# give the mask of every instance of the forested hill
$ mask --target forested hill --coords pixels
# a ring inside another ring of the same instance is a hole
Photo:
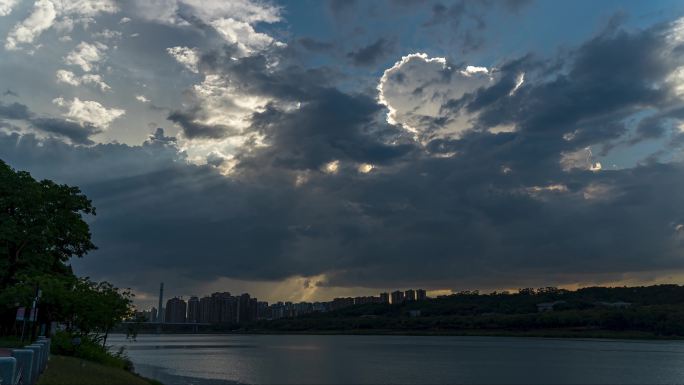
[[[658,285],[643,287],[590,287],[572,291],[553,288],[531,289],[522,289],[515,293],[501,293],[481,294],[477,292],[465,292],[437,298],[399,304],[371,304],[351,306],[327,313],[316,313],[294,318],[257,322],[250,329],[269,331],[323,331],[341,331],[345,332],[368,331],[439,333],[456,334],[521,333],[545,335],[612,336],[628,336],[632,334],[640,337],[663,336],[684,336],[684,286],[674,285]]]

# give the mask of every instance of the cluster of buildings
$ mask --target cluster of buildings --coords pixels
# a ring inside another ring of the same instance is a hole
[[[369,296],[337,298],[328,302],[279,302],[271,304],[253,297],[246,293],[239,295],[232,295],[228,292],[217,292],[201,298],[192,296],[187,301],[179,297],[169,298],[163,308],[163,283],[160,288],[159,311],[154,307],[150,310],[138,313],[149,322],[158,323],[239,324],[246,323],[257,320],[269,320],[294,317],[315,312],[329,312],[353,305],[372,304],[401,304],[407,302],[427,300],[427,293],[424,289],[387,292],[380,293],[379,296]]]
[[[264,318],[265,310],[268,306],[268,302],[261,302],[246,293],[234,296],[227,292],[219,292],[200,298],[192,296],[187,301],[180,297],[175,297],[167,300],[160,313],[155,307],[140,314],[150,322],[159,323],[193,323],[216,324],[234,324],[245,323]]]

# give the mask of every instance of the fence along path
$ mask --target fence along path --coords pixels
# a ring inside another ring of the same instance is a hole
[[[50,345],[50,338],[40,336],[38,340],[22,348],[14,349],[0,349],[0,385],[34,385],[46,368],[49,359]]]

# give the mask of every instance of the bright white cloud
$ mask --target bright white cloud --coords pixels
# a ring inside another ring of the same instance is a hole
[[[590,147],[586,147],[578,150],[561,153],[560,165],[564,171],[570,171],[574,169],[579,169],[588,170],[596,172],[600,171],[602,168],[601,162],[593,162],[593,155]]]
[[[175,47],[167,48],[166,50],[168,54],[172,56],[177,62],[181,64],[191,72],[198,73],[199,53],[198,48],[181,47],[183,46],[177,46]]]
[[[523,72],[517,76],[516,83],[513,89],[510,91],[509,96],[513,96],[522,85],[523,85],[525,77],[525,73]]]
[[[104,52],[108,47],[102,43],[96,42],[92,44],[85,42],[81,42],[75,49],[68,53],[64,60],[65,63],[71,65],[80,66],[84,72],[89,72],[96,68],[98,63],[104,59]]]
[[[262,111],[271,100],[270,98],[246,94],[238,86],[235,81],[219,75],[213,74],[206,76],[203,82],[193,86],[192,90],[196,99],[195,104],[201,109],[196,115],[201,118],[200,122],[209,125],[222,125],[238,129],[244,129],[249,127],[251,115],[255,112]]]
[[[37,36],[47,29],[51,27],[55,20],[57,12],[53,3],[48,0],[38,0],[34,5],[33,11],[28,17],[18,24],[13,27],[10,31],[6,39],[5,46],[6,50],[13,50],[18,49],[18,45],[32,43]]]
[[[92,35],[93,38],[110,39],[117,39],[121,38],[122,34],[120,31],[115,31],[107,29],[104,29],[103,31],[97,32]]]
[[[0,0],[0,16],[5,16],[9,15],[12,11],[14,6],[18,4],[19,0]]]
[[[187,138],[179,135],[179,147],[188,154],[188,158],[192,163],[205,164],[207,153],[218,152],[226,154],[234,154],[248,142],[253,146],[263,146],[263,135],[250,130],[252,113],[263,111],[268,104],[276,101],[267,97],[246,93],[239,83],[239,79],[231,79],[226,76],[215,74],[208,74],[201,83],[194,85],[190,90],[189,94],[192,98],[191,104],[195,108],[193,115],[193,122],[205,125],[228,127],[232,131],[231,135],[223,139]]]
[[[60,14],[73,15],[91,17],[104,13],[115,13],[119,11],[119,8],[114,0],[53,0]]]
[[[93,21],[93,17],[103,13],[114,13],[118,11],[118,7],[114,0],[37,0],[31,13],[28,17],[17,24],[11,29],[5,41],[5,48],[9,50],[14,50],[19,49],[21,44],[30,44],[45,31],[54,26],[64,30],[68,30],[72,29],[75,22],[83,22],[87,24]],[[2,3],[0,3],[0,10],[4,9]],[[0,0],[7,2],[9,0]]]
[[[522,192],[535,199],[543,201],[562,195],[568,194],[570,191],[568,187],[564,184],[557,183],[555,184],[528,187],[523,189]]]
[[[268,34],[256,31],[254,26],[259,23],[274,23],[281,20],[280,8],[266,2],[249,0],[150,0],[135,3],[136,13],[147,19],[167,24],[178,25],[189,25],[186,18],[179,17],[180,13],[190,14],[195,18],[214,28],[218,34],[228,42],[237,46],[240,56],[246,56],[265,49],[272,45],[283,46],[284,44],[276,41]]]
[[[364,163],[359,165],[357,170],[361,173],[366,174],[372,171],[375,167],[374,165],[366,163]]]
[[[283,45],[280,42],[274,43],[274,39],[264,33],[256,32],[252,26],[246,22],[236,20],[232,18],[223,18],[212,21],[210,24],[226,41],[234,45],[238,48],[240,56],[248,56],[255,52],[264,50],[273,44]]]
[[[281,20],[280,8],[262,1],[244,0],[233,0],[229,1],[221,0],[148,0],[135,2],[136,14],[153,21],[171,24],[186,25],[186,21],[179,16],[180,8],[207,23],[218,19],[231,17],[238,20],[250,23],[274,23]]]
[[[104,81],[100,75],[96,74],[86,74],[82,76],[79,76],[70,71],[66,70],[58,70],[56,73],[56,77],[58,82],[65,83],[73,86],[88,85],[93,85],[99,88],[103,92],[112,88],[106,83]]]
[[[666,43],[665,52],[663,52],[663,57],[678,57],[680,48],[684,41],[684,17],[681,17],[670,24],[670,28],[666,32]],[[678,66],[666,77],[666,83],[677,97],[684,100],[684,66]]]
[[[459,71],[461,74],[468,77],[473,76],[479,74],[489,74],[490,71],[485,67],[473,66],[469,65],[463,70]]]
[[[212,18],[223,18],[230,17],[251,23],[265,22],[266,23],[274,23],[281,20],[281,11],[279,7],[273,5],[263,1],[245,0],[233,0],[229,1],[219,0],[181,0],[177,3],[193,8],[198,16],[204,20],[208,20]]]
[[[679,66],[667,77],[667,81],[672,85],[672,89],[677,96],[684,99],[684,66]]]
[[[136,95],[135,98],[142,103],[148,103],[151,101],[143,95]]]
[[[266,145],[261,134],[249,130],[253,114],[264,110],[266,104],[278,102],[272,98],[250,93],[240,79],[232,78],[230,74],[219,74],[205,71],[199,66],[201,53],[200,49],[182,46],[166,48],[167,53],[188,70],[202,76],[202,81],[191,87],[188,93],[192,99],[187,103],[193,107],[193,123],[214,126],[223,126],[230,130],[230,135],[223,139],[189,138],[181,134],[178,141],[179,148],[187,153],[189,162],[202,164],[207,162],[207,153],[235,154],[240,149],[244,150],[247,142],[250,147]],[[242,0],[152,0],[135,3],[136,13],[144,18],[161,23],[183,26],[190,26],[188,15],[211,27],[227,42],[238,48],[235,57],[245,57],[270,48],[284,45],[265,33],[258,32],[255,26],[259,23],[273,23],[281,20],[280,8],[264,1]],[[222,167],[235,161],[222,162]],[[179,19],[179,13],[187,16]],[[228,173],[232,166],[225,168]],[[273,61],[272,66],[278,65]]]
[[[305,184],[309,181],[310,177],[310,173],[309,170],[305,170],[307,171],[300,171],[296,174],[294,183],[295,187],[299,187]]]
[[[326,173],[331,174],[336,174],[339,170],[340,163],[339,160],[334,160],[324,165],[322,170]]]
[[[377,87],[379,94],[379,102],[388,108],[387,121],[391,124],[397,124],[421,138],[436,136],[456,136],[472,127],[470,122],[474,116],[459,109],[444,108],[447,103],[459,100],[465,95],[492,84],[493,78],[489,70],[484,67],[469,66],[461,70],[455,70],[449,66],[446,59],[438,57],[430,58],[425,53],[416,53],[405,56],[384,72]]]
[[[530,194],[537,194],[547,192],[552,192],[561,193],[569,191],[567,186],[563,184],[551,184],[544,186],[533,186],[526,189]]]
[[[684,41],[684,17],[682,17],[671,23],[670,28],[666,35],[668,43],[673,47],[676,47]]]
[[[516,132],[518,127],[514,124],[501,124],[491,127],[489,127],[487,131],[493,134],[506,133]]]
[[[60,97],[53,100],[53,103],[65,109],[64,117],[83,125],[89,124],[102,129],[106,128],[116,119],[124,115],[126,110],[114,108],[107,108],[95,101],[82,101],[77,97],[70,101]]]

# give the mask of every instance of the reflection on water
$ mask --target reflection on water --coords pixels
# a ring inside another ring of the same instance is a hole
[[[396,383],[406,384],[471,383],[512,384],[545,383],[568,384],[593,384],[684,383],[684,341],[636,341],[582,340],[487,337],[355,336],[284,335],[140,335],[135,343],[115,335],[111,344],[126,346],[139,374],[160,380],[167,385],[243,384],[338,384],[342,383],[361,384]]]

